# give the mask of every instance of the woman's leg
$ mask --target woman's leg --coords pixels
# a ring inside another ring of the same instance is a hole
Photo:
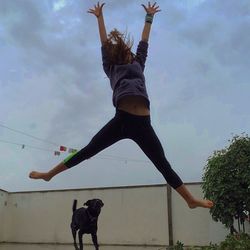
[[[120,120],[115,117],[111,121],[106,124],[92,139],[88,145],[79,151],[70,155],[70,156],[47,172],[42,172],[32,171],[29,175],[30,178],[35,179],[42,179],[48,181],[53,177],[59,173],[64,171],[95,155],[104,149],[115,143],[123,138],[121,131],[121,124]]]
[[[146,155],[152,162],[155,166],[161,173],[169,185],[175,189],[183,184],[182,180],[180,178],[172,168],[170,164],[166,158],[165,155],[163,148],[160,142],[151,125],[146,125],[148,126],[142,127],[141,126],[140,130],[133,139],[139,146]]]
[[[171,167],[165,156],[164,151],[160,142],[151,125],[148,124],[144,127],[140,127],[140,130],[133,139],[140,147],[143,151],[153,163],[156,167],[162,174],[167,182],[180,194],[187,203],[190,208],[201,207],[209,208],[213,206],[213,202],[208,200],[202,200],[194,198],[192,194],[188,190],[180,178]]]

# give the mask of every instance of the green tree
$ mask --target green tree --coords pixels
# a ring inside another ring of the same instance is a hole
[[[229,229],[231,233],[237,232],[234,226],[234,220],[238,220],[238,232],[245,231],[244,223],[246,218],[246,214],[250,212],[250,139],[248,135],[242,134],[241,136],[237,135],[230,140],[229,139],[230,145],[224,149],[214,152],[213,155],[208,158],[204,171],[202,188],[204,193],[205,198],[210,199],[214,202],[214,206],[210,210],[212,217],[215,221],[220,221]]]

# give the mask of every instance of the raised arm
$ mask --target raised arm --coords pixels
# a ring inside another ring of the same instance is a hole
[[[154,14],[160,11],[159,6],[156,6],[156,1],[152,6],[150,2],[148,2],[148,6],[146,7],[143,3],[142,5],[146,12],[145,22],[142,34],[141,40],[147,42],[148,42],[150,33],[151,27],[153,20]]]
[[[93,9],[89,9],[88,12],[89,13],[93,14],[97,17],[98,25],[99,30],[100,40],[102,44],[102,45],[107,41],[107,37],[105,25],[103,15],[102,9],[105,4],[106,3],[102,3],[100,6],[99,1],[94,7]]]

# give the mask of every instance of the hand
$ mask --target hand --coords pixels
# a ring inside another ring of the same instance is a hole
[[[102,16],[102,9],[105,4],[106,3],[102,3],[100,6],[99,1],[96,6],[95,4],[93,9],[89,9],[88,12],[89,13],[93,14],[98,18],[101,14]]]
[[[158,12],[162,10],[159,9],[159,6],[156,6],[156,1],[151,7],[151,3],[149,2],[148,1],[148,6],[146,7],[143,3],[142,5],[145,10],[147,13],[148,14],[153,15]]]

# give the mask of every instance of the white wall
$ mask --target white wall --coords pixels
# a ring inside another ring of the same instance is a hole
[[[74,199],[78,199],[78,208],[89,199],[96,198],[102,199],[105,204],[99,218],[99,229],[98,231],[100,244],[156,245],[168,245],[169,237],[167,211],[167,189],[166,185],[125,187],[51,191],[8,193],[8,199],[7,206],[1,205],[4,199],[6,200],[6,193],[0,194],[0,223],[4,220],[4,230],[0,231],[0,237],[2,237],[2,241],[12,242],[43,243],[72,243],[72,238],[70,228],[70,224],[72,212],[72,204]],[[209,245],[210,242],[216,243],[224,240],[225,236],[228,232],[221,224],[213,222],[208,210],[200,208],[191,210],[173,189],[172,194],[172,211],[174,243],[178,240],[188,245]],[[193,194],[198,197],[203,197],[200,185],[190,184],[188,187]],[[91,243],[90,235],[84,237],[84,243]],[[5,214],[2,213],[4,208]]]
[[[5,224],[5,214],[7,211],[6,207],[7,205],[8,193],[5,191],[0,189],[0,242],[3,242],[4,239],[3,238],[5,226],[6,222]]]
[[[89,199],[96,198],[102,199],[105,205],[104,206],[99,219],[99,243],[113,244],[166,245],[168,244],[167,210],[166,195],[166,186],[150,186],[148,187],[138,187],[107,189],[80,190],[41,192],[36,192],[14,193],[10,194],[7,208],[8,212],[7,219],[8,222],[5,228],[5,241],[12,242],[49,242],[72,243],[72,238],[70,228],[71,213],[73,199],[77,199],[79,203],[78,207]],[[86,237],[85,242],[90,242],[90,237]]]

